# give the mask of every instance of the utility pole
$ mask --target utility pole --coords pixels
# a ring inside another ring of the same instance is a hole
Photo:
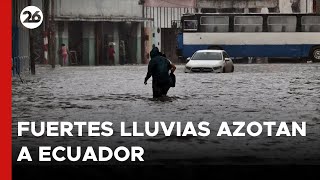
[[[55,4],[54,6],[54,0],[50,0],[51,2],[51,12],[50,16],[49,31],[49,55],[51,63],[52,68],[55,68],[55,54],[56,56],[55,48],[56,50],[55,45],[55,30],[54,13],[55,9],[54,8]]]
[[[34,36],[32,30],[29,30],[29,38],[30,54],[30,64],[31,74],[34,75],[36,74],[35,65],[35,60],[34,45]]]
[[[33,30],[29,30],[29,39],[30,55],[30,64],[31,74],[34,75],[35,75],[36,71],[35,73],[35,60],[34,45],[34,35]],[[32,5],[31,0],[28,0],[28,4],[31,5],[31,3]]]
[[[44,25],[44,31],[43,36],[44,42],[43,46],[44,44],[44,53],[45,51],[44,56],[46,65],[48,63],[49,53],[49,46],[48,42],[50,41],[48,41],[49,35],[49,27],[48,29],[49,25],[49,1],[47,0],[42,0],[43,5]]]
[[[140,51],[141,55],[141,59],[142,57],[141,63],[143,63],[144,65],[145,61],[145,41],[144,30],[145,28],[144,24],[146,23],[142,23],[141,28],[141,53]],[[146,18],[145,15],[145,0],[140,0],[139,3],[140,6],[141,4],[142,8],[142,15],[143,19]],[[124,55],[125,57],[125,54]]]

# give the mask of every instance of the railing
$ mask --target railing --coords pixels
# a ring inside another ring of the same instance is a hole
[[[20,56],[16,57],[13,57],[12,60],[12,76],[15,77],[16,75],[20,76],[20,74],[25,73],[30,71],[30,60],[29,56]]]

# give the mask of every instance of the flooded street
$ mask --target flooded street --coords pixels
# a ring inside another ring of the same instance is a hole
[[[37,67],[37,76],[24,77],[26,82],[22,84],[17,80],[13,80],[12,91],[12,116],[13,156],[15,160],[22,146],[26,145],[34,152],[38,146],[107,146],[111,147],[126,146],[142,146],[145,150],[144,158],[146,162],[163,162],[213,164],[256,164],[269,163],[276,164],[289,163],[320,164],[320,64],[260,64],[242,65],[236,64],[234,73],[221,74],[203,73],[198,73],[187,74],[183,72],[183,66],[178,66],[176,72],[177,86],[169,90],[169,101],[152,101],[151,78],[145,86],[143,82],[146,74],[147,66],[110,66],[88,67],[58,67],[54,70],[47,66]],[[38,138],[28,135],[17,137],[17,121],[113,121],[115,134],[111,137],[44,137]],[[307,123],[307,137],[284,137],[268,137],[265,132],[259,137],[239,137],[215,136],[222,121],[230,122],[237,121],[253,122],[274,121],[287,121],[289,128],[292,121]],[[158,121],[170,122],[175,121],[186,122],[191,121],[195,123],[206,121],[210,123],[211,133],[210,137],[180,137],[174,136],[166,137],[162,135],[154,137],[119,137],[120,121],[126,122],[128,131],[132,128],[132,122],[137,121],[143,128],[145,121],[153,122]]]

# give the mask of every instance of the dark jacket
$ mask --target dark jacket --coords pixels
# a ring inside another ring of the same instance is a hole
[[[148,65],[148,72],[146,77],[145,80],[148,80],[152,75],[153,81],[157,81],[157,84],[162,85],[166,85],[170,84],[171,78],[170,80],[169,71],[171,68],[171,63],[165,57],[161,56],[161,54],[158,49],[159,48],[153,48],[150,53],[151,59]]]

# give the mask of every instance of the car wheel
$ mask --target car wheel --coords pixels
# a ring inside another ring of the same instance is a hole
[[[312,50],[311,55],[311,59],[312,57],[313,62],[320,62],[320,47],[318,46],[319,47],[314,47]]]
[[[234,72],[234,66],[232,66],[231,71],[232,72]]]

